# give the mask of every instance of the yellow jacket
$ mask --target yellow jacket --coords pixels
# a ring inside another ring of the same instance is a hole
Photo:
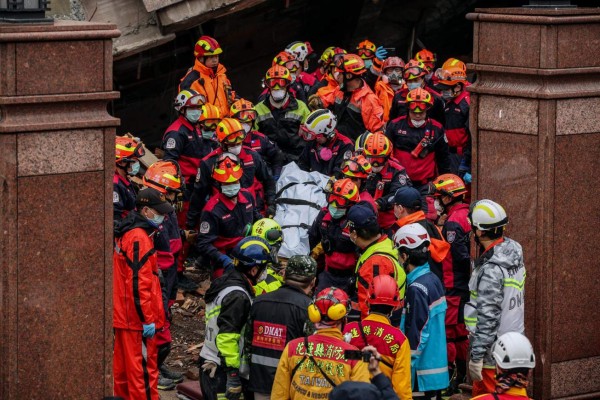
[[[314,335],[295,339],[289,342],[283,352],[277,370],[271,394],[271,398],[279,400],[321,399],[326,400],[333,387],[323,376],[323,372],[336,386],[347,380],[369,382],[369,374],[367,364],[358,360],[345,360],[344,355],[344,350],[358,350],[355,346],[344,342],[341,331],[337,328],[319,329]],[[308,344],[309,354],[313,356],[318,367],[305,355],[305,339]]]
[[[360,349],[366,346],[365,337],[368,344],[376,348],[381,357],[380,368],[383,374],[389,378],[396,393],[401,400],[412,400],[411,371],[411,360],[410,345],[405,335],[397,328],[391,326],[389,320],[385,316],[377,314],[370,314],[360,322],[361,323],[364,335],[360,333],[358,321],[346,325],[344,332],[352,335],[350,343]]]

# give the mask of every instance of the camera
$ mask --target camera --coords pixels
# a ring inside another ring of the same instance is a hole
[[[345,359],[350,360],[361,360],[364,362],[369,363],[372,354],[370,351],[350,350],[346,350],[345,349],[344,354]]]

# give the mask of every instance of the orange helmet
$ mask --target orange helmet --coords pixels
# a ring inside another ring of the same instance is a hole
[[[116,162],[120,162],[123,161],[128,162],[132,162],[144,156],[145,152],[142,144],[139,138],[122,137],[118,136],[116,138]]]
[[[268,88],[273,88],[277,86],[284,88],[288,86],[292,80],[291,75],[288,69],[284,67],[279,65],[275,65],[270,68],[267,72],[265,76],[265,83]]]
[[[461,69],[466,73],[467,69],[465,64],[461,60],[454,58],[450,58],[444,62],[442,66],[442,69],[447,70],[451,68],[452,67],[457,67]]]
[[[224,145],[236,145],[242,143],[245,137],[245,131],[239,120],[232,118],[224,118],[218,123],[216,131],[216,135],[218,142]]]
[[[159,160],[151,165],[146,171],[142,179],[144,185],[155,189],[164,194],[168,192],[181,192],[183,188],[183,181],[179,165],[175,160]]]
[[[407,95],[406,98],[406,102],[408,106],[409,110],[416,112],[423,112],[430,108],[433,104],[433,99],[430,93],[426,90],[422,88],[412,89]]]
[[[342,165],[342,173],[347,177],[351,178],[355,178],[366,179],[372,172],[372,167],[368,160],[362,155],[357,155],[350,158],[344,161]]]
[[[464,182],[461,178],[456,175],[452,174],[443,174],[436,178],[433,182],[436,190],[435,195],[437,196],[446,195],[452,197],[457,197],[466,193],[467,191]]]
[[[364,62],[362,58],[354,54],[346,54],[337,60],[335,65],[338,70],[344,74],[349,73],[353,75],[359,76],[365,74],[367,71]]]
[[[356,48],[357,52],[357,53],[361,58],[365,60],[367,59],[371,59],[375,57],[375,53],[377,49],[376,45],[372,42],[368,40],[363,40],[365,41],[360,42]]]
[[[448,86],[454,86],[460,83],[464,83],[466,80],[466,71],[459,66],[452,66],[447,69],[442,69],[435,72],[438,78],[438,84]]]
[[[257,113],[252,102],[249,101],[242,98],[237,100],[231,105],[230,112],[230,116],[240,121],[240,122],[251,123],[256,119]]]
[[[217,55],[222,53],[222,49],[217,41],[213,38],[209,36],[204,35],[199,38],[195,45],[194,50],[194,55],[196,58],[201,57]]]
[[[373,133],[367,137],[364,146],[364,155],[368,158],[385,158],[389,157],[392,153],[393,147],[391,142],[384,134],[380,133]],[[377,166],[376,165],[371,161],[373,166]]]
[[[409,80],[416,79],[423,76],[427,75],[427,69],[425,65],[421,62],[416,60],[411,59],[408,63],[405,64],[404,71],[404,79]]]
[[[272,63],[272,67],[277,65],[282,66],[286,68],[291,72],[295,72],[300,68],[300,63],[293,54],[289,53],[284,50],[276,55]]]
[[[324,289],[317,294],[316,298],[308,307],[308,316],[311,322],[316,323],[321,323],[330,324],[343,319],[349,312],[351,308],[351,302],[345,291],[335,287],[330,287]]]
[[[333,66],[335,66],[337,61],[347,54],[346,50],[343,49],[339,47],[334,47],[331,53],[331,57],[329,60],[328,65]]]
[[[359,190],[355,183],[349,178],[345,178],[336,181],[333,186],[332,190],[328,197],[328,203],[337,203],[337,208],[347,208],[359,202],[360,201]]]
[[[206,127],[212,130],[216,127],[221,118],[220,109],[212,104],[207,103],[202,106],[202,112],[200,117],[199,122]]]
[[[382,71],[384,71],[389,68],[399,68],[404,69],[405,65],[404,61],[399,57],[389,57],[384,60],[382,67]]]
[[[382,274],[374,277],[369,288],[368,298],[367,301],[369,305],[384,305],[391,306],[395,308],[399,306],[401,302],[400,295],[400,291],[396,279],[390,275]],[[385,256],[375,254],[368,258],[375,265],[377,265],[378,261],[385,262],[390,262],[390,260]]]
[[[239,181],[243,174],[243,170],[240,161],[238,157],[228,152],[223,152],[217,159],[213,167],[213,171],[212,178],[221,183],[233,183]]]
[[[434,67],[437,60],[436,55],[430,51],[426,49],[423,49],[418,52],[417,52],[415,56],[415,60],[418,61],[422,62],[430,72]]]

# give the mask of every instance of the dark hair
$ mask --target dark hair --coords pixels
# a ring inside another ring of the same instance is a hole
[[[504,233],[504,226],[503,226],[488,230],[483,230],[482,232],[482,236],[484,236],[488,238],[489,239],[494,240],[498,239],[502,237]]]
[[[403,206],[407,211],[410,214],[412,214],[416,212],[421,210],[421,206],[416,204],[412,207]]]
[[[394,308],[393,306],[381,304],[373,304],[375,305],[370,305],[369,308],[370,312],[372,312],[380,314],[387,315],[391,314]]]
[[[381,229],[378,223],[376,222],[368,226],[359,228],[355,228],[358,237],[365,240],[369,240],[373,239],[380,233]]]
[[[429,261],[430,253],[428,249],[429,245],[428,243],[423,243],[422,245],[414,249],[409,249],[405,247],[399,247],[399,253],[408,255],[408,263],[409,263],[415,266],[420,266],[424,264]]]
[[[284,280],[285,284],[298,288],[302,289],[306,289],[312,284],[314,277],[313,275],[312,277],[294,274],[286,274]]]

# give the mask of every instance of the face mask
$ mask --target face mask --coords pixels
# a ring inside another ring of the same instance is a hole
[[[328,161],[331,160],[333,154],[331,150],[329,148],[323,147],[319,150],[319,155],[320,159],[324,161]]]
[[[409,91],[416,89],[421,87],[421,83],[419,82],[409,82],[411,83],[407,83],[407,87]]]
[[[262,282],[262,281],[266,280],[267,276],[268,276],[267,272],[267,268],[265,268],[261,273],[256,280],[256,283]]]
[[[222,192],[226,197],[231,198],[236,197],[240,190],[240,185],[241,184],[237,183],[236,184],[232,184],[220,187]]]
[[[372,171],[375,173],[377,173],[381,172],[384,167],[385,166],[381,166],[377,167],[372,167]]]
[[[328,209],[333,219],[339,219],[343,217],[346,213],[346,209],[341,209],[336,207],[332,205],[330,205],[329,204]]]
[[[131,168],[131,170],[127,172],[129,174],[127,175],[133,176],[137,175],[140,169],[140,165],[139,161],[135,161],[135,162],[130,164]]]
[[[372,60],[368,59],[366,60],[364,60],[364,64],[366,69],[370,69],[373,64]]]
[[[240,145],[234,146],[228,148],[228,152],[229,152],[235,155],[239,155],[241,151],[242,147],[241,143]]]
[[[392,73],[388,75],[388,77],[390,84],[400,84],[400,79],[399,75],[395,73]]]
[[[434,206],[436,210],[436,212],[438,216],[442,215],[444,211],[444,207],[440,200],[436,198],[434,201]]]
[[[418,121],[413,119],[411,119],[411,123],[412,123],[414,127],[418,128],[422,126],[426,123],[426,120],[422,120]]]
[[[246,134],[250,132],[251,128],[251,125],[247,123],[242,122],[241,124]]]
[[[442,91],[441,92],[441,96],[444,100],[448,100],[452,98],[453,98],[453,94],[452,90],[444,90]]]
[[[203,130],[201,131],[203,139],[212,140],[214,137],[214,133],[213,131]]]
[[[289,75],[291,75],[291,83],[294,83],[295,82],[297,78],[297,74],[294,73]]]
[[[197,123],[201,115],[201,110],[195,109],[186,109],[185,112],[186,119],[190,122],[194,124]]]
[[[151,225],[156,228],[157,228],[164,222],[164,218],[165,218],[163,215],[155,214],[153,218],[147,219],[150,224]]]
[[[277,90],[272,90],[270,93],[272,99],[277,102],[281,102],[286,96],[287,92],[285,89],[275,89]]]

